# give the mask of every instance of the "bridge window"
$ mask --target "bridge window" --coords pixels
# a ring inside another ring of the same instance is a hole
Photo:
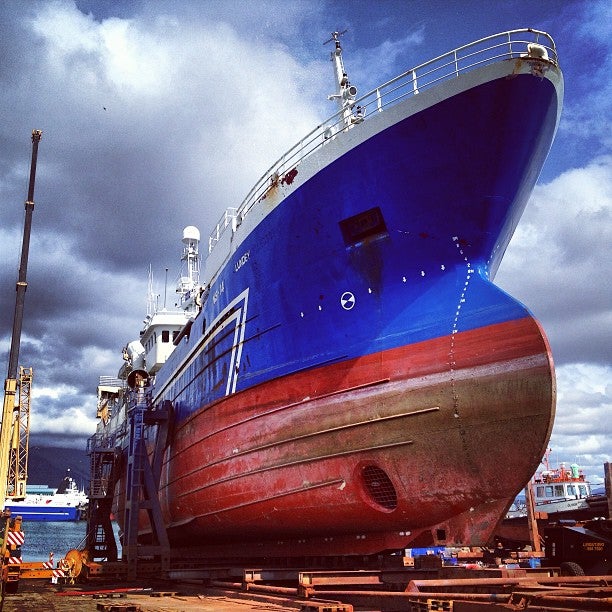
[[[563,485],[555,485],[555,496],[564,496],[564,489]]]
[[[584,485],[579,485],[580,498],[581,497],[585,497],[588,495],[587,491],[587,487]]]
[[[548,497],[553,497],[553,486],[550,485],[545,487],[545,496]]]
[[[567,488],[568,495],[575,496],[576,494],[575,486],[573,485],[568,485]]]

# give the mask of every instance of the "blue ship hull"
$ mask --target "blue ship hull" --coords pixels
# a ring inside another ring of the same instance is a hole
[[[549,149],[556,126],[558,101],[554,84],[529,74],[492,81],[451,98],[386,129],[338,159],[292,193],[252,231],[210,288],[211,295],[194,324],[189,340],[175,351],[156,378],[156,389],[173,402],[178,422],[227,394],[228,382],[237,391],[306,369],[527,316],[529,311],[490,282],[519,219]],[[233,363],[234,373],[228,373],[236,326],[212,335],[208,345],[190,365],[188,371],[177,375],[184,361],[229,308],[242,308],[242,319],[233,322],[245,326],[240,363]],[[371,236],[343,237],[341,223],[373,209],[378,220]],[[355,302],[350,311],[342,303],[342,295]],[[226,358],[210,358],[211,347]],[[233,307],[230,302],[243,295]]]
[[[35,505],[11,505],[10,503],[5,506],[10,511],[13,516],[21,516],[26,523],[31,521],[42,522],[77,521],[82,518],[82,510],[76,507]]]

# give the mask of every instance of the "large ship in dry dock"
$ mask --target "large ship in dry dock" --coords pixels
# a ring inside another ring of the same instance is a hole
[[[360,98],[344,67],[339,32],[331,37],[338,112],[302,139],[268,170],[238,207],[227,211],[204,245],[207,255],[200,267],[200,231],[190,226],[184,231],[184,265],[176,310],[150,308],[139,338],[125,346],[119,378],[101,383],[96,443],[119,449],[124,470],[114,484],[114,512],[125,529],[130,518],[130,413],[134,396],[146,394],[149,416],[169,410],[170,420],[163,442],[158,493],[162,518],[171,547],[197,547],[204,555],[285,556],[368,554],[420,545],[485,544],[517,494],[537,468],[549,440],[555,410],[555,383],[550,349],[541,328],[528,309],[493,284],[495,274],[551,146],[562,106],[563,84],[554,43],[546,33],[523,28],[473,42],[408,71]],[[144,542],[152,530],[150,513],[139,511],[139,536]]]

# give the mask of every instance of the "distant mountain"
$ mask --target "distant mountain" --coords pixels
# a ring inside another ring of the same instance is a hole
[[[78,486],[85,486],[89,481],[90,468],[88,456],[85,449],[54,447],[30,446],[28,456],[28,484],[32,485],[39,484],[57,488],[69,469]]]

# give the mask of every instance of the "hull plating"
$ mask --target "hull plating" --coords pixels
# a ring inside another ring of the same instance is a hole
[[[159,493],[174,546],[235,544],[246,553],[250,541],[274,540],[281,534],[307,551],[312,539],[361,533],[360,552],[375,552],[384,536],[392,536],[397,548],[414,543],[485,543],[496,523],[529,476],[544,451],[549,435],[555,394],[549,350],[535,320],[528,318],[376,354],[267,383],[199,411],[176,430],[163,474],[165,485]],[[454,368],[442,367],[448,360],[451,341],[454,345]]]
[[[555,388],[551,355],[539,325],[525,308],[490,283],[551,145],[558,118],[558,86],[546,77],[514,73],[511,65],[504,77],[482,82],[385,126],[342,154],[332,154],[339,142],[330,142],[328,151],[296,168],[294,185],[284,193],[270,192],[258,204],[262,217],[254,228],[235,231],[228,261],[211,278],[208,297],[189,334],[156,376],[154,401],[171,400],[174,410],[173,435],[164,460],[160,498],[171,541],[176,546],[253,546],[285,540],[311,554],[329,553],[329,538],[335,539],[334,552],[369,552],[421,542],[484,544],[514,497],[534,471],[546,447],[554,416]],[[124,483],[117,487],[119,507]]]

